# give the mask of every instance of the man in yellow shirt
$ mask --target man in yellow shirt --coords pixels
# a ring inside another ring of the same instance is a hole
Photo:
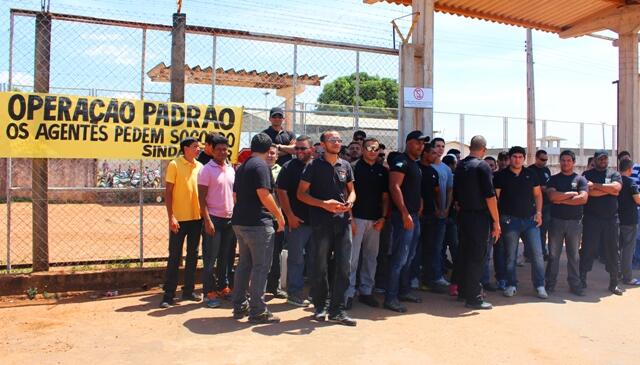
[[[174,300],[178,279],[178,272],[185,236],[187,240],[187,254],[185,267],[184,284],[182,291],[182,300],[201,301],[200,296],[194,293],[195,277],[198,255],[198,248],[202,226],[198,196],[197,177],[203,165],[196,160],[200,149],[198,141],[194,138],[189,137],[180,142],[180,155],[168,164],[166,174],[166,182],[165,199],[170,231],[169,242],[169,257],[165,274],[164,295],[160,307],[167,308],[174,304]]]

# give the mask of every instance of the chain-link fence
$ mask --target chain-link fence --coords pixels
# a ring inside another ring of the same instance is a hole
[[[276,105],[284,108],[287,127],[316,141],[324,130],[333,129],[340,131],[348,141],[354,130],[361,129],[378,138],[390,150],[395,149],[397,140],[398,52],[392,49],[187,25],[185,44],[185,82],[184,101],[193,104],[242,105],[244,110],[240,147],[247,147],[251,137],[269,126],[268,110]],[[168,228],[163,198],[163,162],[147,160],[49,159],[1,159],[0,166],[0,269],[9,272],[47,269],[51,266],[93,267],[97,265],[141,266],[164,260],[167,253]],[[0,72],[6,72],[6,82],[0,84],[0,91],[23,91],[163,101],[171,100],[172,26],[141,23],[21,10],[12,10],[0,23],[8,32],[2,36],[8,46],[8,57],[0,59]],[[464,142],[476,133],[486,135],[493,152],[516,144],[525,145],[526,120],[515,118],[434,112],[434,132],[464,149]],[[571,147],[587,156],[593,148],[615,148],[615,131],[608,125],[538,121],[539,144],[560,143],[558,148]]]

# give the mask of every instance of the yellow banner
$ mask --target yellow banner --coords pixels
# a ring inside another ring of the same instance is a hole
[[[110,159],[174,159],[179,150],[179,142],[186,137],[193,137],[204,143],[206,135],[210,132],[220,133],[229,139],[230,161],[236,162],[240,140],[243,111],[242,107],[232,107],[94,97],[86,97],[37,93],[3,92],[0,96],[0,157],[25,158],[87,158]]]

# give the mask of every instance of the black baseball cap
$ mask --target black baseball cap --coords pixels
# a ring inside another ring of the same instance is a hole
[[[605,150],[596,150],[594,154],[594,157],[596,160],[604,156],[608,157],[608,152]]]
[[[410,140],[423,140],[424,142],[428,142],[430,139],[430,137],[425,135],[419,130],[414,130],[408,134],[406,138],[406,142],[408,142]]]
[[[278,107],[275,107],[271,109],[269,115],[270,118],[276,116],[274,115],[279,115],[283,117],[284,117],[284,111],[282,108]]]

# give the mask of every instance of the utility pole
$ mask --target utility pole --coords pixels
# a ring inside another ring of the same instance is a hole
[[[533,61],[532,38],[532,33],[531,29],[526,29],[526,47],[527,69],[527,165],[533,164],[535,155],[536,143],[535,106],[534,78]]]

